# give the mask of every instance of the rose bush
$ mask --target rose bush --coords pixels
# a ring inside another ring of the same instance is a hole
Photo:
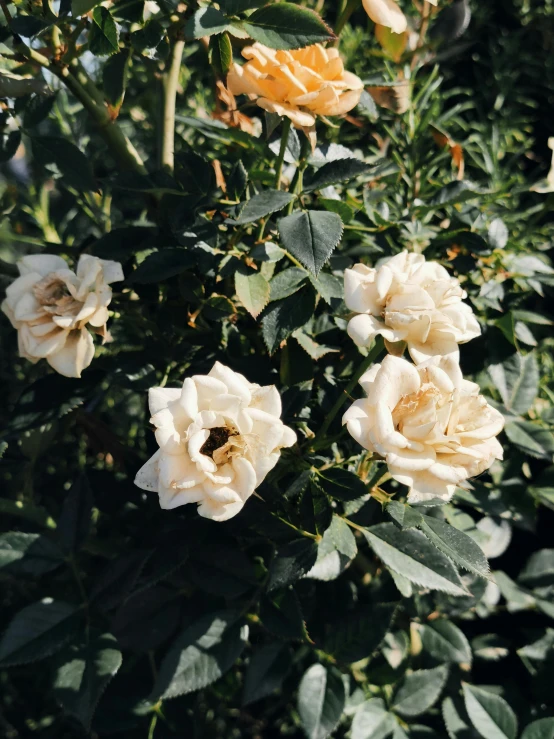
[[[0,577],[0,736],[12,739],[148,738],[243,739],[553,739],[554,724],[552,689],[554,396],[552,218],[552,3],[399,0],[160,2],[16,3],[0,2],[0,302]]]

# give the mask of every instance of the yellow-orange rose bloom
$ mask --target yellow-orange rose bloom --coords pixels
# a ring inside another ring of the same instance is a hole
[[[228,87],[233,94],[246,94],[266,111],[288,117],[296,128],[308,128],[314,125],[317,115],[330,116],[344,115],[358,103],[364,86],[360,78],[345,70],[337,49],[324,47],[317,44],[298,50],[287,51],[271,49],[259,43],[243,48],[242,54],[248,61],[242,66],[234,62],[228,76]]]

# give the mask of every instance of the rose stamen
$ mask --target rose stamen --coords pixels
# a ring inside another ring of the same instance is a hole
[[[208,456],[213,459],[214,452],[227,443],[230,436],[235,436],[237,432],[234,432],[230,429],[226,427],[215,427],[210,430],[209,436],[200,449],[200,453]]]

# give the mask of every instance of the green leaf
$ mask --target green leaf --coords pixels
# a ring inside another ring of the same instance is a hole
[[[448,678],[449,669],[446,664],[435,668],[427,670],[419,670],[407,675],[404,679],[393,700],[392,709],[404,716],[411,717],[419,715],[429,710],[439,698]]]
[[[50,26],[51,24],[35,15],[18,15],[9,22],[9,28],[15,34],[29,38],[36,36]]]
[[[254,196],[244,204],[239,216],[235,219],[227,219],[227,224],[240,225],[244,225],[256,221],[282,209],[286,206],[294,199],[294,195],[287,192],[276,190],[266,190]]]
[[[42,535],[13,531],[0,534],[0,571],[12,574],[20,574],[41,575],[58,567],[64,560],[63,553],[56,544]]]
[[[79,621],[78,610],[74,605],[49,598],[45,598],[41,601],[27,606],[16,614],[6,630],[0,642],[0,666],[7,666],[23,664],[34,662],[49,656],[58,650],[73,637],[77,629]]]
[[[440,189],[431,200],[429,205],[425,208],[446,205],[451,205],[461,203],[476,198],[479,194],[475,185],[471,182],[462,180],[449,183]]]
[[[397,525],[402,529],[416,528],[421,526],[423,518],[420,512],[406,504],[392,500],[386,505],[386,511]]]
[[[196,11],[188,21],[185,27],[185,34],[188,39],[197,39],[215,34],[219,34],[223,32],[227,29],[229,24],[227,18],[218,10],[213,7],[202,7]]]
[[[362,480],[358,476],[351,472],[337,467],[333,467],[322,472],[318,472],[317,482],[325,491],[330,496],[336,499],[344,501],[354,500],[362,497],[368,493],[368,489]]]
[[[111,561],[95,582],[90,593],[90,598],[100,610],[106,611],[118,605],[128,597],[133,589],[143,569],[146,562],[152,554],[152,550],[132,550]]]
[[[41,165],[54,164],[62,175],[62,181],[78,190],[85,191],[92,191],[96,189],[92,168],[89,159],[73,144],[65,138],[50,136],[36,136],[31,139],[33,155]]]
[[[272,278],[270,282],[270,297],[271,301],[281,300],[297,292],[304,283],[308,276],[306,271],[297,267],[292,267],[282,271]]]
[[[324,211],[299,211],[278,220],[278,227],[283,247],[316,276],[342,238],[343,226],[341,219],[337,214]]]
[[[202,688],[214,682],[229,670],[244,649],[247,632],[237,621],[237,614],[230,611],[209,614],[201,618],[190,626],[173,642],[161,664],[152,695],[152,700],[176,697]]]
[[[21,133],[18,129],[7,133],[2,132],[0,135],[0,163],[6,162],[14,157],[21,143]]]
[[[331,524],[333,515],[331,503],[327,495],[316,484],[312,484],[305,488],[299,503],[299,514],[302,528],[313,533],[321,535],[326,531]]]
[[[501,697],[476,686],[462,682],[466,710],[474,727],[484,739],[515,739],[517,732],[517,719],[509,704]]]
[[[89,533],[91,522],[93,499],[91,488],[86,477],[83,473],[74,484],[66,496],[58,523],[57,532],[63,549],[69,553],[74,553],[80,549]]]
[[[543,549],[533,553],[520,574],[518,580],[528,587],[537,587],[546,586],[554,584],[554,549]]]
[[[308,335],[299,329],[297,329],[293,334],[294,337],[300,345],[312,359],[317,360],[330,353],[334,353],[340,351],[331,347],[321,345],[316,342]]]
[[[281,642],[275,642],[260,648],[253,652],[244,679],[244,687],[242,704],[247,705],[267,696],[280,687],[291,666],[291,661],[288,651]]]
[[[102,0],[71,0],[71,10],[72,16],[76,17],[84,15],[88,13],[93,8],[97,5],[99,5]]]
[[[256,319],[268,303],[270,295],[270,285],[263,275],[259,272],[253,271],[249,273],[238,271],[235,274],[235,287],[236,293],[241,303],[251,315]]]
[[[266,595],[262,599],[260,605],[260,618],[263,626],[273,635],[286,640],[304,640],[306,636],[306,630],[298,598],[291,587],[273,592],[270,596]]]
[[[315,295],[312,289],[305,288],[284,299],[270,303],[264,312],[262,323],[262,334],[269,353],[273,354],[279,347],[295,330],[304,326],[313,314],[315,307]]]
[[[526,727],[520,739],[554,739],[554,718],[544,718],[533,722]]]
[[[166,248],[159,251],[151,253],[142,261],[134,272],[129,276],[129,281],[135,283],[144,284],[161,282],[177,275],[188,269],[195,264],[196,260],[194,253],[187,249],[181,248]]]
[[[361,604],[341,615],[337,622],[333,623],[325,639],[325,651],[341,661],[348,664],[371,657],[380,645],[391,627],[397,604],[380,604],[376,603],[369,605]]]
[[[530,456],[543,459],[552,460],[554,455],[554,436],[551,431],[534,422],[519,419],[511,420],[510,418],[505,427],[505,432],[510,441],[521,449]]]
[[[308,739],[324,739],[332,734],[340,720],[345,702],[345,688],[340,674],[332,668],[328,669],[320,664],[313,664],[304,674],[300,683],[298,698],[298,706],[302,727]]]
[[[29,128],[37,125],[47,118],[51,111],[57,99],[57,94],[52,94],[47,96],[35,95],[29,101],[25,108],[23,122],[24,120],[24,127]]]
[[[312,274],[309,275],[310,282],[325,301],[330,304],[331,300],[338,299],[342,300],[344,296],[343,280],[329,273],[320,272],[317,278]]]
[[[383,700],[379,698],[372,698],[362,703],[357,709],[352,724],[351,739],[384,739],[390,735],[394,730],[396,723],[392,714],[387,711]]]
[[[73,645],[63,654],[54,679],[53,688],[54,695],[68,713],[76,717],[88,732],[96,706],[102,694],[110,681],[118,671],[122,663],[122,656],[115,637],[108,633],[92,634],[87,644]]]
[[[500,218],[496,218],[490,223],[488,230],[488,240],[491,246],[495,249],[504,249],[508,241],[509,233],[505,224]]]
[[[515,323],[513,314],[511,310],[495,321],[496,328],[499,328],[507,340],[517,349],[517,343],[515,333]]]
[[[303,191],[308,192],[325,188],[338,183],[348,181],[363,175],[367,175],[378,170],[379,165],[371,165],[356,158],[352,157],[333,160],[320,167],[310,178],[306,178],[304,184]]]
[[[349,527],[341,518],[335,515],[332,519],[331,524],[324,533],[322,539],[318,543],[317,561],[306,576],[310,578],[325,581],[334,580],[345,570],[357,553],[356,540]]]
[[[442,662],[471,663],[472,659],[472,655],[471,648],[467,639],[462,631],[453,623],[445,619],[435,619],[437,620],[427,622],[419,628],[421,637],[423,648],[434,657]]]
[[[270,566],[269,574],[268,591],[274,590],[278,588],[286,586],[294,582],[307,573],[313,566],[317,558],[318,548],[316,543],[313,539],[303,537],[287,543],[279,547],[277,554]]]
[[[435,548],[421,532],[412,529],[399,532],[398,528],[392,523],[382,523],[365,530],[364,533],[371,547],[387,566],[418,585],[432,589],[440,590],[455,595],[468,595],[464,587],[456,570],[449,559]]]
[[[475,739],[476,734],[470,726],[468,718],[464,707],[457,695],[456,698],[447,697],[443,700],[442,707],[442,713],[449,739]]]
[[[103,56],[110,55],[119,51],[119,33],[115,22],[109,11],[103,6],[96,6],[92,13],[92,18],[93,22],[90,29],[89,38],[89,49],[91,53],[97,56]]]
[[[489,365],[488,370],[501,396],[505,407],[516,414],[523,415],[529,410],[538,394],[540,377],[538,365],[535,353],[531,352],[524,356],[518,353],[514,353],[506,360],[499,364]]]
[[[231,66],[233,58],[232,47],[229,35],[226,31],[220,34],[211,36],[209,47],[209,60],[211,65],[214,70],[217,77],[224,80]]]
[[[129,67],[131,58],[129,49],[125,49],[112,56],[104,63],[102,73],[102,83],[105,96],[108,101],[114,108],[119,109],[123,101],[128,79]]]
[[[481,548],[471,537],[449,524],[431,516],[423,516],[421,530],[433,544],[458,565],[484,578],[489,578],[489,564]]]
[[[335,38],[333,33],[316,12],[288,2],[279,2],[254,11],[242,25],[245,31],[255,40],[274,49],[297,49],[317,43],[324,43]]]
[[[336,213],[340,216],[343,223],[348,224],[354,216],[354,211],[351,207],[341,200],[324,198],[320,197],[317,202],[328,211]]]

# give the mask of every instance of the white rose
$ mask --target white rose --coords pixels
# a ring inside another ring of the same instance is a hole
[[[244,376],[216,361],[208,375],[197,375],[185,379],[182,388],[152,388],[149,392],[149,405],[153,423],[156,427],[156,439],[160,448],[139,471],[134,483],[143,490],[158,492],[161,508],[170,509],[190,503],[198,503],[198,514],[217,521],[224,521],[236,515],[278,460],[281,448],[292,446],[296,441],[296,433],[280,421],[281,399],[275,386],[261,386],[248,382]]]
[[[407,19],[394,0],[363,0],[363,6],[370,19],[377,24],[390,28],[395,33],[400,34],[407,30]]]
[[[90,255],[81,255],[75,273],[60,256],[44,254],[24,256],[18,263],[20,275],[7,289],[1,308],[18,332],[19,354],[34,363],[44,357],[52,368],[66,377],[80,377],[82,371],[91,364],[94,354],[94,344],[87,325],[105,341],[110,339],[106,326],[112,293],[109,283],[124,280],[121,264],[114,261],[103,260]]]
[[[448,501],[454,493],[456,486],[463,486],[464,481],[485,471],[497,459],[502,459],[503,451],[496,437],[503,428],[504,418],[498,411],[491,407],[479,392],[479,386],[463,379],[459,366],[453,358],[438,357],[416,366],[401,358],[388,354],[381,364],[374,366],[362,376],[360,383],[368,397],[354,402],[342,418],[349,432],[363,447],[382,456],[386,461],[392,477],[410,488],[408,498],[409,502],[423,502],[434,497]]]
[[[345,301],[348,308],[358,314],[349,321],[347,332],[358,346],[368,346],[379,333],[390,343],[405,341],[412,359],[418,363],[436,355],[450,355],[459,356],[458,344],[467,342],[480,334],[480,326],[469,305],[461,301],[468,296],[456,279],[451,277],[445,268],[435,262],[427,262],[423,255],[403,251],[390,259],[382,261],[376,269],[359,264],[345,271]]]

